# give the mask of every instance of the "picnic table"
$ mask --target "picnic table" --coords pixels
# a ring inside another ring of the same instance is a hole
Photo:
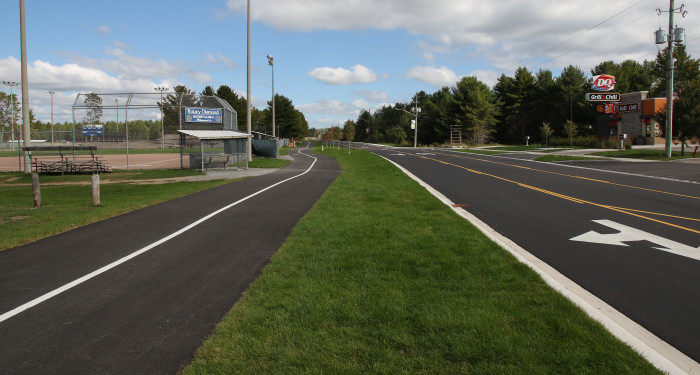
[[[39,146],[37,147],[23,147],[23,151],[27,152],[31,162],[32,170],[37,173],[58,173],[65,174],[90,173],[111,172],[111,168],[95,153],[97,146]],[[76,155],[75,151],[89,151],[89,155],[85,154]]]

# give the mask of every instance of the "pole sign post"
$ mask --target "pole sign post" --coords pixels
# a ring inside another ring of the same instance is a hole
[[[218,108],[193,108],[187,107],[185,115],[186,119],[186,122],[207,123],[221,123],[223,118],[222,113],[222,109]]]

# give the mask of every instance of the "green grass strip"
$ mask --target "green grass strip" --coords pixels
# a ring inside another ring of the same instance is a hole
[[[688,147],[685,151],[685,155],[681,156],[680,151],[672,151],[672,158],[667,158],[664,150],[650,150],[638,149],[624,150],[608,151],[593,153],[592,155],[609,157],[624,158],[629,158],[651,160],[667,161],[671,160],[687,158],[692,158],[693,156],[694,147]]]
[[[645,374],[660,373],[632,349],[620,342],[573,304],[545,284],[543,280],[385,160],[364,151],[325,150],[324,154],[336,156],[344,171],[297,226],[263,272],[199,350],[193,362],[183,370],[183,374],[522,374]]]
[[[583,156],[556,155],[544,155],[534,159],[535,161],[548,162],[574,161],[587,160],[585,161],[598,160],[603,160],[605,159],[587,157]]]
[[[0,197],[0,251],[17,246],[71,229],[141,208],[234,181],[235,180],[220,180],[189,182],[178,182],[163,184],[140,184],[128,183],[100,184],[101,206],[92,206],[92,189],[91,184],[48,185],[49,182],[75,183],[87,180],[91,181],[91,175],[40,176],[41,191],[42,207],[34,209],[30,175],[20,173],[0,173],[0,182],[4,183]],[[101,181],[108,176],[135,181],[142,179],[165,178],[202,173],[189,171],[171,170],[144,170],[100,175]]]

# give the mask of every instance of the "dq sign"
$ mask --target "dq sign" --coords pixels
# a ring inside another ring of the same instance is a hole
[[[614,89],[615,81],[615,77],[611,75],[604,74],[602,75],[598,75],[593,77],[592,89],[599,91],[610,91]]]

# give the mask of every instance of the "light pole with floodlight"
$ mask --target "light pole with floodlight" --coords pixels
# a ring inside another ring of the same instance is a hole
[[[12,81],[3,81],[3,84],[10,87],[10,90],[11,94],[9,100],[11,111],[11,150],[14,151],[14,108],[13,87],[21,85],[20,84],[20,83]]]
[[[421,108],[417,106],[417,98],[416,96],[414,103],[414,111],[413,113],[401,108],[392,108],[395,110],[400,110],[405,112],[414,116],[415,118],[416,119],[412,120],[413,124],[412,123],[414,130],[414,148],[417,148],[417,140],[418,118],[418,113],[422,112],[421,111]]]
[[[267,55],[268,63],[272,68],[272,137],[274,138],[276,134],[275,129],[275,99],[274,78],[274,57],[271,55]]]
[[[51,145],[55,144],[54,143],[54,127],[53,108],[53,95],[56,93],[53,91],[48,91],[48,92],[51,96]]]
[[[161,148],[164,149],[164,128],[163,97],[163,92],[168,90],[168,88],[164,87],[156,87],[155,90],[160,92],[160,101],[161,117],[161,121],[162,141]]]

